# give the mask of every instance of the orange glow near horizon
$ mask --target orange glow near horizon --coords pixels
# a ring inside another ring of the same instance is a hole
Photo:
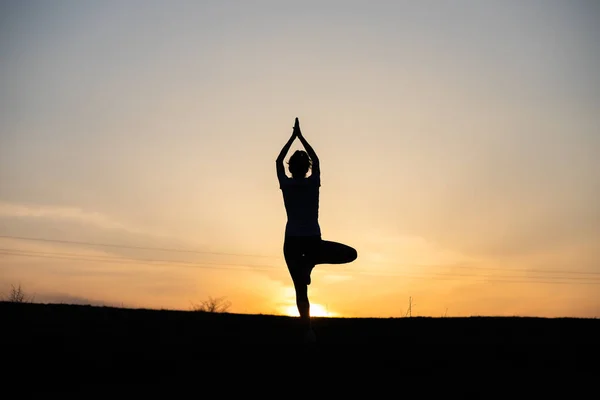
[[[310,313],[311,317],[340,317],[340,315],[330,311],[324,306],[320,304],[314,303],[310,305]],[[283,315],[296,317],[300,316],[296,305],[289,305],[282,308]]]
[[[359,259],[348,265],[318,266],[313,273],[313,282],[309,289],[312,317],[397,317],[406,314],[409,296],[413,299],[412,316],[469,316],[473,315],[558,317],[563,316],[593,317],[600,314],[598,295],[593,289],[598,279],[591,270],[588,284],[582,284],[582,277],[545,278],[546,273],[533,275],[517,263],[504,263],[488,260],[457,266],[458,256],[440,251],[417,240],[393,240],[375,235],[370,241],[358,237],[350,242],[359,249]],[[111,305],[117,307],[190,310],[190,305],[211,297],[225,297],[231,304],[229,311],[233,313],[298,316],[294,290],[284,261],[280,259],[264,261],[265,265],[258,270],[234,266],[245,264],[241,260],[228,268],[201,268],[202,264],[195,265],[134,262],[104,250],[92,250],[75,246],[1,239],[0,248],[21,250],[7,252],[0,257],[0,267],[3,273],[0,283],[0,295],[10,293],[10,284],[21,285],[27,294],[35,296],[35,302],[52,303]],[[547,259],[558,262],[569,254],[548,254]],[[156,258],[170,258],[176,255],[157,254]],[[539,254],[535,262],[544,262]],[[248,265],[257,261],[248,259]]]

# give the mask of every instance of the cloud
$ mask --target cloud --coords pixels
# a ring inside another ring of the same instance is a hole
[[[104,229],[113,230],[121,230],[133,233],[146,233],[133,227],[126,225],[114,220],[107,216],[97,212],[91,212],[73,207],[65,207],[41,205],[34,206],[30,205],[0,202],[0,217],[5,217],[12,218],[16,217],[35,218],[56,219],[66,221],[82,223]]]
[[[119,220],[97,211],[89,211],[76,207],[68,207],[48,205],[35,205],[4,202],[0,201],[0,235],[6,235],[3,239],[8,240],[10,236],[16,240],[23,238],[31,238],[35,240],[63,241],[60,246],[78,253],[82,250],[81,244],[92,246],[96,244],[104,246],[109,245],[111,249],[103,249],[107,253],[124,257],[154,259],[169,259],[185,261],[208,262],[210,254],[177,253],[172,252],[166,253],[163,249],[188,249],[196,251],[210,251],[211,249],[200,239],[169,234],[169,230],[159,231],[144,229]],[[54,243],[49,249],[57,248],[59,243]]]

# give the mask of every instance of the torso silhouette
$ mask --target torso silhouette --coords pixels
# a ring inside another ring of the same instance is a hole
[[[320,226],[318,222],[319,200],[320,177],[312,175],[306,178],[298,179],[290,178],[284,175],[279,177],[280,188],[282,192],[288,220],[286,225],[285,236],[321,236]]]

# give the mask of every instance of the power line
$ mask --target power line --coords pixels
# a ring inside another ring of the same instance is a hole
[[[195,250],[168,248],[152,247],[134,246],[113,244],[97,243],[76,241],[52,239],[40,238],[23,237],[7,235],[0,235],[1,238],[30,241],[36,241],[58,243],[79,245],[103,247],[123,248],[127,249],[146,250],[170,252],[203,254],[222,255],[230,256],[251,257],[274,258],[282,258],[274,256],[251,254],[230,253],[224,252],[212,252]]]
[[[150,265],[169,265],[178,264],[182,266],[211,269],[232,270],[269,271],[285,271],[285,269],[267,265],[238,264],[222,263],[210,263],[190,262],[171,260],[141,259],[68,253],[37,252],[28,250],[0,249],[0,255],[57,259],[76,261],[135,264]],[[573,285],[577,284],[594,285],[600,285],[600,278],[589,278],[543,276],[538,279],[520,276],[493,276],[466,274],[433,274],[428,276],[380,272],[376,271],[357,271],[351,272],[340,270],[335,273],[340,273],[392,277],[401,277],[409,279],[442,280],[466,280],[463,278],[484,278],[482,279],[469,279],[469,282],[500,283],[525,283],[548,284],[566,284]]]
[[[555,269],[549,270],[532,269],[524,268],[509,268],[487,267],[476,266],[462,265],[443,265],[444,267],[466,269],[483,270],[509,272],[516,272],[539,273],[545,274],[550,273],[563,274],[586,275],[596,275],[600,276],[600,272],[579,271],[565,270],[559,270]],[[384,265],[397,266],[398,264],[391,263],[387,262],[375,262],[373,263]],[[418,264],[413,267],[429,267],[432,265],[418,265]]]
[[[555,280],[594,281],[598,281],[600,284],[600,277],[591,277],[587,278],[579,277],[552,276],[539,276],[535,277],[521,276],[499,275],[493,275],[471,274],[449,273],[434,273],[435,276],[439,276],[464,277],[498,277],[514,279],[546,279]],[[383,276],[398,276],[394,274],[390,275],[386,272],[376,271],[372,271],[375,275],[380,274]],[[406,276],[404,275],[397,275],[400,276]],[[357,273],[361,273],[359,270]]]
[[[63,259],[68,259],[80,261],[104,261],[125,262],[137,264],[178,264],[186,266],[229,266],[249,268],[264,270],[275,269],[280,270],[280,267],[274,265],[239,263],[197,262],[162,259],[156,259],[125,257],[115,256],[82,254],[76,253],[53,252],[0,248],[0,254],[9,255],[16,255],[33,256],[37,255]],[[381,271],[371,270],[366,272],[360,271],[356,271],[356,273],[378,276],[407,276],[390,271]],[[587,281],[600,278],[587,278],[575,277],[553,276],[543,276],[542,279],[561,280],[585,280]],[[434,273],[435,276],[446,277],[480,277],[485,275],[449,273]],[[503,278],[518,279],[525,278],[522,276],[508,276],[504,275]]]
[[[151,250],[167,252],[200,254],[242,257],[255,257],[260,258],[283,259],[279,256],[235,253],[202,251],[197,250],[166,248],[121,245],[115,244],[99,243],[54,239],[26,237],[7,235],[0,235],[0,238],[4,238],[17,240],[46,242],[78,245],[104,247],[122,248],[140,250]],[[596,275],[600,276],[600,272],[575,271],[571,270],[545,270],[521,268],[504,268],[458,265],[410,265],[410,267],[438,267],[496,271],[509,272],[522,272],[538,274],[582,275],[587,276],[592,275]],[[396,267],[406,267],[406,265],[400,265],[395,263],[370,261],[371,264],[388,265]],[[173,262],[169,259],[168,262]]]
[[[193,266],[207,265],[226,266],[234,266],[252,268],[261,268],[280,269],[277,266],[261,264],[234,263],[216,262],[186,261],[163,259],[158,259],[140,258],[115,256],[97,255],[73,253],[53,252],[47,252],[27,250],[0,248],[1,254],[20,255],[34,255],[60,257],[66,259],[81,259],[81,261],[109,261],[135,263],[152,263],[175,264],[179,264]]]
[[[82,257],[74,257],[49,254],[28,254],[25,252],[17,252],[0,250],[0,255],[24,257],[43,258],[91,262],[98,262],[116,264],[121,264],[125,263],[129,264],[154,265],[163,265],[168,266],[178,262],[164,261],[140,260],[130,259],[132,260],[124,259],[120,260],[116,259],[98,259]],[[179,262],[184,266],[200,268],[223,270],[242,270],[267,271],[265,268],[257,268],[249,266],[221,264],[215,263],[211,264],[191,263]],[[272,269],[267,270],[272,272]]]

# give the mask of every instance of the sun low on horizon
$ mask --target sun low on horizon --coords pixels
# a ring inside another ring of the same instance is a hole
[[[11,0],[0,4],[0,252],[0,296],[5,297],[19,284],[37,302],[186,310],[207,299],[224,299],[230,312],[298,316],[294,288],[282,251],[287,217],[274,161],[292,133],[295,117],[320,159],[319,222],[322,238],[355,247],[359,257],[350,263],[317,265],[308,292],[313,317],[339,317],[462,316],[600,317],[600,158],[600,46],[599,6],[592,2],[432,2],[352,2],[341,8],[334,2],[121,2],[23,2]],[[284,163],[303,145],[295,140]]]
[[[341,316],[329,311],[325,306],[315,303],[311,303],[310,308],[310,313],[312,317],[339,317]],[[284,316],[290,316],[297,317],[299,316],[299,312],[295,304],[284,307],[282,311]]]

